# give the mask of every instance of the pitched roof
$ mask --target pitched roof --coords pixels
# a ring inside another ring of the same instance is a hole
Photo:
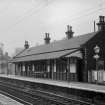
[[[35,59],[35,60],[38,60],[40,58],[41,59],[41,58],[48,59],[53,56],[54,58],[59,56],[58,55],[60,54],[58,52],[60,52],[61,57],[64,54],[64,52],[66,53],[68,53],[68,51],[70,51],[70,50],[76,50],[76,49],[79,49],[81,47],[81,45],[85,44],[90,39],[96,35],[98,32],[87,33],[89,34],[81,35],[81,36],[74,37],[68,40],[60,40],[60,41],[53,42],[49,44],[40,45],[41,46],[31,47],[31,48],[27,49],[21,53],[20,53],[18,55],[14,57],[14,62],[15,60],[20,61],[19,59],[21,58],[21,61],[24,61],[24,59],[27,59],[25,60],[26,61],[26,60],[31,60],[32,59],[34,60]],[[38,57],[39,55],[41,55],[40,57]],[[54,57],[54,55],[57,55]],[[66,50],[67,52],[65,52]],[[57,52],[56,54],[55,52]],[[48,54],[50,55],[48,56]],[[37,56],[37,58],[35,56]],[[42,57],[45,56],[45,57]],[[24,58],[27,57],[27,58]],[[68,51],[67,51],[68,50]],[[64,51],[64,52],[63,51]],[[49,53],[50,53],[50,54]],[[47,55],[46,54],[47,54]],[[30,58],[31,57],[31,58]],[[17,60],[18,59],[18,60]]]
[[[1,63],[3,61],[7,61],[11,59],[11,57],[10,56],[2,55],[1,54],[0,59]]]
[[[26,61],[31,61],[38,60],[42,60],[53,59],[61,57],[62,55],[66,55],[66,54],[75,52],[77,50],[72,49],[74,50],[68,50],[60,51],[49,53],[39,54],[27,56],[22,57],[18,58],[15,58],[12,62]]]

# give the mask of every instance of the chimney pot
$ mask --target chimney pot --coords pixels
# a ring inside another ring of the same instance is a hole
[[[99,22],[104,22],[104,16],[99,16]]]
[[[49,33],[45,33],[45,36],[44,41],[45,39],[45,44],[49,44],[50,42],[50,40]]]
[[[105,30],[105,16],[99,16],[99,23],[97,23],[98,27],[98,30]]]
[[[25,41],[25,46],[24,44],[25,49],[28,49],[29,48],[29,44],[28,41]]]
[[[47,33],[48,36],[47,37],[49,38],[49,33]]]
[[[67,39],[69,39],[73,37],[73,33],[74,33],[72,30],[72,26],[67,25],[67,32],[65,32],[67,36]]]
[[[67,31],[69,31],[69,27],[71,26],[67,25]]]
[[[47,38],[47,33],[45,33],[45,37]]]

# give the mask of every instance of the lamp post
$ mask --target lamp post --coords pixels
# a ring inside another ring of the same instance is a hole
[[[97,44],[94,48],[95,55],[93,56],[96,61],[96,65],[97,77],[97,83],[98,81],[98,64],[97,63],[99,58],[100,58],[99,54],[100,50],[100,48]]]

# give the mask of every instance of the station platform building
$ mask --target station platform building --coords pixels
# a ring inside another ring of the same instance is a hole
[[[38,78],[57,80],[67,81],[80,82],[85,82],[102,83],[102,85],[105,81],[105,16],[100,16],[99,18],[99,22],[97,23],[98,27],[98,31],[79,36],[73,36],[74,32],[72,31],[72,27],[68,25],[67,27],[66,38],[66,39],[61,40],[53,42],[50,42],[50,38],[49,33],[46,33],[46,35],[44,39],[45,40],[45,44],[34,47],[29,47],[28,41],[25,41],[25,45],[23,46],[26,48],[14,57],[13,58],[11,62],[15,64],[15,75],[25,76],[29,77]]]

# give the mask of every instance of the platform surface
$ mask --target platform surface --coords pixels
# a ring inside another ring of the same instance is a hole
[[[97,92],[105,93],[105,86],[103,85],[94,84],[88,83],[74,82],[59,81],[48,79],[42,79],[36,78],[32,77],[34,78],[30,77],[26,77],[15,75],[1,75],[0,73],[0,77],[4,77],[8,78],[21,80],[26,81],[38,83],[42,83],[56,86],[64,87],[77,89],[86,90]]]
[[[14,100],[13,99],[6,96],[2,94],[0,94],[0,105],[24,105]]]

